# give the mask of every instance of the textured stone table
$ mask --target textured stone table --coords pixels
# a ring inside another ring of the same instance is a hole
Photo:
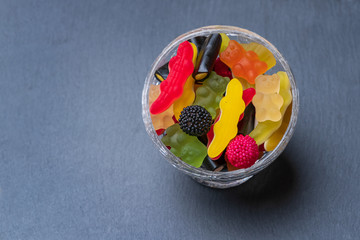
[[[359,66],[360,40],[360,1],[127,1],[73,1],[69,0],[17,1],[5,0],[0,3],[0,240],[27,239],[291,239],[359,239],[360,219],[359,135],[360,101],[360,70]],[[286,150],[276,162],[242,186],[226,190],[215,190],[201,186],[169,165],[154,147],[144,128],[141,115],[141,94],[143,82],[152,62],[166,45],[178,35],[195,28],[212,24],[234,25],[252,30],[269,40],[280,50],[291,66],[299,87],[301,108],[296,132]]]

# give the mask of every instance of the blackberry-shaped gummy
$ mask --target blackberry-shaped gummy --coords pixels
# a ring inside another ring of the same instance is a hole
[[[182,111],[180,115],[179,122],[179,124],[182,130],[186,133],[193,136],[201,136],[207,133],[210,129],[212,122],[212,118],[209,112],[204,108],[198,105],[193,105],[191,106],[185,107]]]

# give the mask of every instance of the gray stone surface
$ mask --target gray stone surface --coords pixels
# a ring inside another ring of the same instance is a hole
[[[19,1],[3,0],[0,4],[0,239],[239,239],[359,239],[360,184],[359,169],[360,70],[359,66],[360,40],[360,1],[112,1],[80,1],[67,0]],[[143,82],[152,62],[167,44],[178,35],[195,28],[212,24],[234,25],[249,29],[261,35],[277,46],[291,66],[299,87],[301,107],[297,129],[292,140],[281,157],[268,168],[240,187],[226,190],[215,190],[201,186],[169,165],[154,147],[144,128],[141,115],[141,94]]]

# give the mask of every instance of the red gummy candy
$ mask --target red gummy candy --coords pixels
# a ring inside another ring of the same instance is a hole
[[[249,88],[243,91],[243,95],[242,97],[245,104],[245,106],[249,106],[248,105],[252,100],[254,96],[256,93],[255,89],[253,88]],[[243,119],[244,115],[244,113],[242,113],[239,118],[239,122]]]
[[[158,136],[162,135],[164,133],[165,129],[164,129],[160,128],[162,129],[157,129],[156,132]]]
[[[232,73],[228,66],[219,59],[221,58],[217,58],[214,65],[214,71],[219,75],[223,77],[229,77],[230,79],[234,78],[232,76]]]
[[[243,168],[247,168],[253,165],[259,157],[259,150],[257,145],[254,139],[247,135],[246,136],[240,135],[239,135],[232,140],[231,140],[228,146],[225,154],[226,158],[230,164],[237,168],[241,169]]]
[[[152,104],[150,108],[150,114],[158,114],[163,112],[171,106],[175,100],[179,98],[182,94],[185,83],[188,77],[193,73],[194,67],[193,60],[194,50],[191,44],[187,40],[179,45],[176,56],[172,57],[169,62],[169,75],[165,80],[161,82],[160,87],[161,92],[159,96]]]

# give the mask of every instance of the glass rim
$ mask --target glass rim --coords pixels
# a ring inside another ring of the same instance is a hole
[[[142,115],[146,130],[153,142],[165,158],[169,162],[175,167],[185,173],[191,176],[207,180],[227,180],[231,179],[236,180],[252,176],[268,166],[283,152],[294,132],[299,110],[299,100],[298,89],[292,72],[287,62],[279,51],[267,40],[255,33],[245,29],[233,26],[217,25],[212,25],[198,28],[187,32],[179,36],[167,45],[153,63],[149,72],[145,80],[142,96]],[[292,100],[292,111],[290,121],[287,130],[279,143],[274,150],[267,153],[253,165],[248,168],[225,172],[216,172],[201,168],[194,167],[186,163],[174,155],[162,142],[156,133],[151,120],[149,109],[149,103],[148,98],[150,83],[153,78],[155,72],[161,63],[161,60],[177,47],[182,42],[194,37],[202,35],[212,34],[213,33],[224,33],[231,36],[239,36],[261,44],[271,51],[274,56],[284,69],[287,74],[291,84]]]

